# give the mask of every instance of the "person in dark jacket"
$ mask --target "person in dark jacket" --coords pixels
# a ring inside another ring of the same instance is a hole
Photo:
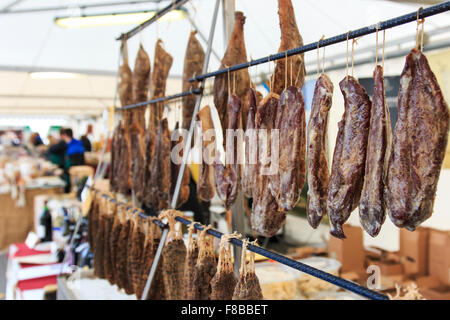
[[[65,189],[66,193],[71,191],[71,186],[69,170],[73,166],[84,165],[85,163],[84,154],[85,150],[83,145],[81,141],[73,138],[73,132],[71,128],[66,128],[61,135],[62,139],[66,142],[67,146],[64,167],[64,179],[66,183],[66,187]]]
[[[92,150],[91,142],[90,141],[87,136],[88,135],[82,135],[81,137],[81,141],[84,147],[86,153],[87,152],[91,152]]]
[[[66,143],[67,145],[65,164],[65,168],[68,170],[71,166],[84,165],[85,163],[84,158],[84,154],[85,150],[82,142],[79,140],[73,138],[73,133],[72,129],[68,128],[63,131],[62,138]]]
[[[62,135],[65,129],[61,128],[60,131],[60,137],[59,141],[51,145],[50,146],[47,151],[46,155],[47,155],[48,160],[57,165],[58,165],[59,168],[64,169],[65,161],[65,156],[67,148],[67,146],[66,142],[62,139]]]

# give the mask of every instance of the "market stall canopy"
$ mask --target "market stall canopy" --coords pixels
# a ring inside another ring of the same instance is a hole
[[[120,34],[129,30],[137,24],[79,28],[64,28],[55,24],[55,18],[82,14],[86,15],[156,10],[167,6],[172,1],[126,1],[110,0],[106,2],[69,0],[54,1],[44,0],[38,2],[29,0],[11,1],[0,8],[0,29],[10,31],[3,33],[4,50],[0,50],[0,113],[54,113],[57,109],[61,114],[84,113],[97,114],[113,102],[116,84],[115,76],[119,61],[119,50],[120,42],[115,40]],[[298,25],[305,43],[317,41],[322,35],[331,36],[416,10],[431,1],[342,0],[337,4],[335,0],[306,1],[293,1]],[[208,35],[214,1],[204,1],[192,0],[183,6],[187,14],[183,17],[168,21],[160,21],[150,26],[128,41],[129,54],[131,68],[141,40],[153,63],[154,45],[158,37],[164,41],[165,48],[174,58],[167,94],[180,92],[181,86],[180,80],[186,44],[192,26],[188,15],[203,35]],[[246,0],[236,1],[236,9],[243,11],[247,18],[244,29],[248,57],[254,59],[274,53],[278,50],[280,35],[277,1],[271,0]],[[408,24],[385,32],[387,45],[397,39],[403,39],[390,50],[398,50],[400,46],[410,49],[415,43],[415,24]],[[425,33],[441,30],[432,40],[445,39],[450,27],[448,12],[426,20]],[[327,64],[338,64],[345,60],[345,43],[326,48]],[[360,49],[368,47],[371,51],[363,51],[361,55],[374,55],[375,35],[359,39],[355,55]],[[214,52],[221,58],[225,47],[223,31],[217,28],[213,44]],[[34,71],[66,72],[70,74],[56,79],[36,79]],[[310,52],[305,55],[308,71],[315,70],[316,52]],[[250,70],[250,75],[273,70],[273,65],[264,65]],[[213,54],[209,70],[219,68],[219,61]],[[218,26],[222,26],[222,18],[219,14]]]

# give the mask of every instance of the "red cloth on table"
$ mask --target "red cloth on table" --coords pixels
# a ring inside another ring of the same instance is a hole
[[[18,281],[17,288],[22,291],[28,290],[39,289],[43,288],[48,285],[57,284],[57,276],[55,275],[53,276],[48,276],[44,277]],[[18,243],[13,245],[17,248],[17,250],[12,257],[10,255],[10,259],[12,258],[51,253],[49,251],[38,251],[28,247],[25,243]],[[42,266],[39,264],[26,264],[20,263],[20,268],[27,268],[31,267]]]
[[[52,285],[57,283],[57,277],[56,275],[54,276],[50,276],[32,279],[18,281],[17,288],[22,291],[38,289],[41,289],[48,285]]]

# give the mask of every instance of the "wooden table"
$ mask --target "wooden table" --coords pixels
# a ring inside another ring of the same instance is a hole
[[[50,195],[63,193],[63,188],[59,186],[54,187],[34,188],[25,190],[25,195],[26,203],[24,207],[16,207],[16,200],[13,200],[10,193],[0,194],[0,250],[7,248],[11,244],[24,242],[29,232],[34,230],[34,197],[38,195],[46,194]]]

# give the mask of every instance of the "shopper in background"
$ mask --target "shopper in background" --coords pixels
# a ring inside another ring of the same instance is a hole
[[[38,132],[34,132],[31,136],[30,139],[30,143],[35,147],[42,145],[43,145],[43,142]]]
[[[67,147],[64,165],[64,170],[63,179],[65,180],[66,184],[65,192],[68,193],[71,189],[71,184],[69,171],[70,167],[74,166],[83,165],[85,164],[84,154],[85,150],[82,142],[79,140],[73,138],[73,132],[71,128],[66,128],[61,132],[61,137],[67,145]]]
[[[84,147],[86,153],[87,152],[91,152],[92,150],[92,148],[91,143],[89,139],[86,133],[86,135],[82,135],[81,137],[81,141]]]
[[[50,144],[46,154],[48,160],[57,165],[58,165],[59,168],[64,169],[65,160],[65,156],[67,148],[67,144],[66,143],[62,138],[63,133],[65,129],[61,127],[59,135],[61,135],[60,136],[58,140]]]
[[[68,170],[71,166],[83,165],[85,164],[84,155],[85,150],[82,142],[79,140],[73,138],[73,132],[71,128],[67,128],[62,131],[61,138],[66,142],[67,146],[65,164],[65,168]]]

